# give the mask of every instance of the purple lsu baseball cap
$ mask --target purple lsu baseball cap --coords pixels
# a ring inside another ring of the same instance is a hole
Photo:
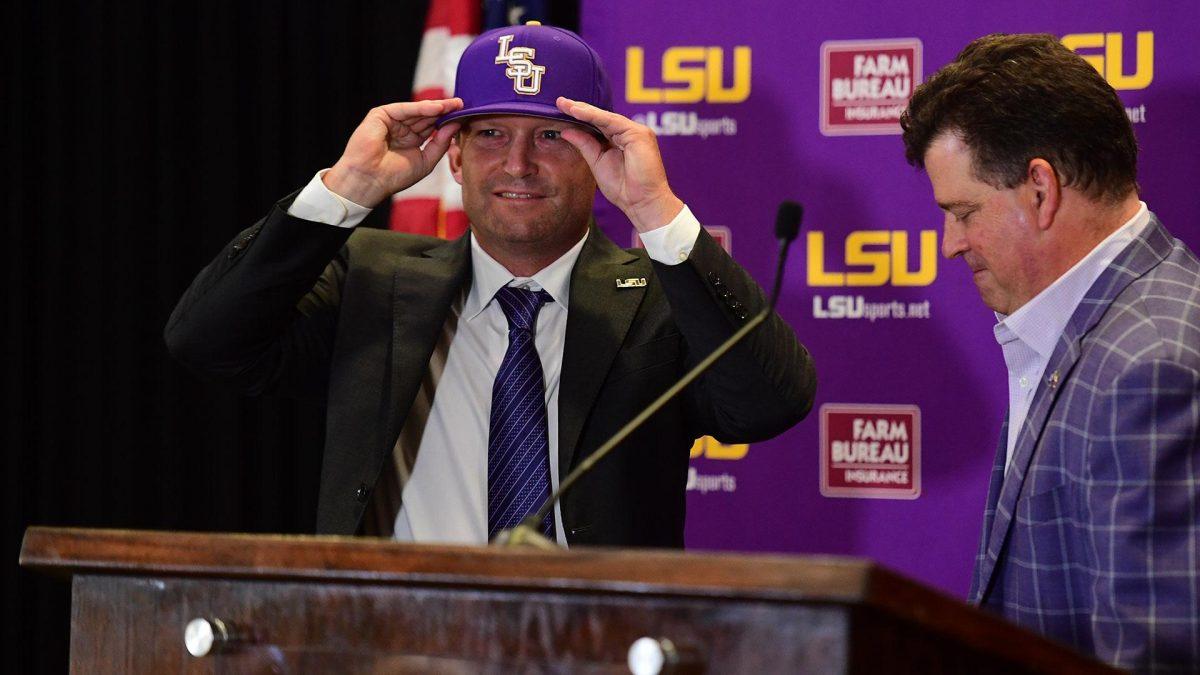
[[[572,31],[531,22],[525,25],[499,28],[481,34],[464,50],[457,67],[454,95],[463,99],[464,108],[438,118],[437,126],[464,117],[492,114],[517,114],[563,120],[583,124],[558,109],[555,103],[557,97],[563,96],[611,111],[612,103],[609,81],[598,54]]]

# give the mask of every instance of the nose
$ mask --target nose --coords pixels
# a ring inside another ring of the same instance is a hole
[[[522,135],[516,135],[508,147],[504,165],[504,169],[507,174],[515,178],[521,178],[536,174],[537,170],[533,155],[534,148],[531,138],[527,138]]]
[[[964,226],[956,222],[954,218],[950,213],[945,216],[943,238],[941,247],[943,256],[948,259],[952,259],[961,255],[969,249],[964,232]]]

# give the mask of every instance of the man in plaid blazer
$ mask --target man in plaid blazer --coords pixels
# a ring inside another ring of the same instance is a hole
[[[928,171],[936,199],[946,214],[943,254],[965,259],[985,303],[997,313],[995,332],[1009,372],[1009,408],[992,475],[970,600],[1011,620],[1120,667],[1159,672],[1200,668],[1200,264],[1183,242],[1173,238],[1137,196],[1136,141],[1120,100],[1095,70],[1049,35],[992,35],[977,40],[915,92],[902,122],[908,160]]]

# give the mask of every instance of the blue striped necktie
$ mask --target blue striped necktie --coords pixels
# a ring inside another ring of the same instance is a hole
[[[533,292],[522,288],[502,287],[495,296],[506,316],[509,328],[509,345],[494,382],[490,420],[488,456],[488,524],[490,541],[500,530],[514,527],[535,511],[550,495],[549,449],[543,372],[534,341],[536,318],[542,304],[554,301],[546,291]],[[542,530],[552,541],[555,537],[553,512],[542,522]]]

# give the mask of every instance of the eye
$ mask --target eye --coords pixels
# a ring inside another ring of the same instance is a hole
[[[561,138],[561,131],[554,129],[546,129],[541,132],[542,139],[547,140],[557,140]]]
[[[960,222],[966,224],[969,219],[977,212],[977,209],[971,208],[973,209],[966,209],[952,212],[952,215]]]
[[[507,136],[503,130],[495,127],[480,127],[472,130],[470,137],[473,141],[481,147],[488,148],[496,148],[502,146],[506,141]]]

